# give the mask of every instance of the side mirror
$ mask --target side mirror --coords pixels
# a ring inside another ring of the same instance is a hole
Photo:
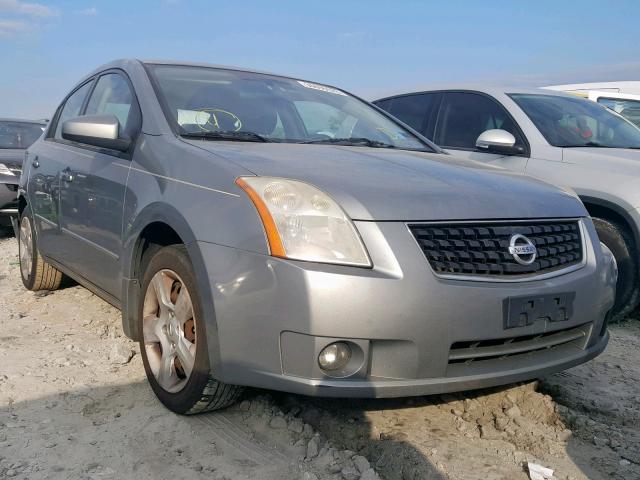
[[[116,150],[124,152],[130,148],[131,140],[120,135],[120,127],[118,119],[113,115],[91,115],[72,118],[64,122],[62,126],[62,138],[72,141],[98,147]]]
[[[523,153],[523,149],[521,147],[515,146],[516,140],[512,134],[504,130],[498,129],[492,129],[484,132],[476,139],[476,147],[480,150],[492,153],[507,154],[518,154]]]

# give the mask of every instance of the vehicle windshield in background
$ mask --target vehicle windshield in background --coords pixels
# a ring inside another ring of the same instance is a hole
[[[510,94],[510,96],[528,116],[551,145],[558,147],[585,147],[624,148],[640,148],[640,130],[628,121],[604,107],[588,100],[577,98],[537,94]]]
[[[42,125],[36,123],[7,121],[0,121],[0,149],[25,149],[29,147],[40,137],[44,130]]]
[[[598,103],[603,105],[628,119],[637,126],[640,127],[640,101],[636,100],[626,99],[608,98],[602,97],[597,100]]]
[[[366,103],[337,89],[319,84],[270,75],[205,67],[190,67],[170,65],[151,65],[149,69],[159,88],[159,93],[170,122],[177,124],[181,135],[208,138],[216,140],[262,141],[286,143],[309,143],[368,146],[433,151],[428,145]]]

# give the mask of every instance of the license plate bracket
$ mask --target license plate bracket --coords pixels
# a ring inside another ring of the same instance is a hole
[[[503,310],[504,328],[508,329],[522,327],[531,325],[540,320],[545,320],[551,322],[561,322],[570,320],[573,316],[573,305],[575,298],[575,292],[567,292],[553,294],[534,296],[510,297],[503,300]]]

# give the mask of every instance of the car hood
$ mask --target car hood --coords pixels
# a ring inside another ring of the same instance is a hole
[[[310,183],[330,194],[354,220],[373,221],[414,221],[540,218],[585,216],[586,212],[579,200],[564,191],[534,179],[466,160],[461,160],[449,155],[364,147],[318,145],[217,142],[194,140],[188,142],[239,165],[257,175],[291,178]]]
[[[0,175],[0,184],[17,184],[19,180],[24,157],[25,155],[25,150],[17,149],[0,149],[0,163],[5,165],[14,172],[15,176],[5,175]]]
[[[25,154],[25,150],[21,149],[0,149],[0,163],[17,165],[21,166],[23,162]]]

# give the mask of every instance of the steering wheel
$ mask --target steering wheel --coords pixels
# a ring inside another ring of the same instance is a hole
[[[242,121],[237,115],[232,112],[218,108],[204,108],[202,109],[198,109],[196,115],[196,123],[201,130],[206,132],[225,131],[239,131],[242,127]]]
[[[329,133],[318,132],[314,132],[309,134],[310,140],[325,140],[329,139],[334,138],[333,135],[327,134]]]

